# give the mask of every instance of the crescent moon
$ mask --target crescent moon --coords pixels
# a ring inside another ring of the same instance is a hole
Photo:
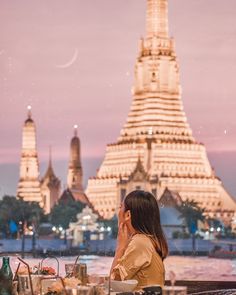
[[[76,62],[78,55],[78,49],[76,48],[72,57],[69,61],[63,64],[56,65],[57,68],[61,68],[62,69],[67,68],[74,64]]]

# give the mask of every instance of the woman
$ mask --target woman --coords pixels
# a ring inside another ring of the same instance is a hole
[[[117,244],[115,255],[111,269],[111,278],[117,280],[121,280],[136,279],[138,282],[137,291],[147,286],[159,285],[163,288],[165,280],[165,272],[163,262],[168,253],[168,246],[160,222],[160,214],[157,201],[151,193],[140,190],[136,190],[127,195],[121,205],[118,216],[119,228]]]

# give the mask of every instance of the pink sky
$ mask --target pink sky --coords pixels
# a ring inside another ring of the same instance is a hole
[[[107,143],[115,142],[126,119],[131,102],[131,91],[134,65],[137,54],[139,37],[144,34],[146,0],[43,0],[39,1],[25,0],[18,1],[0,0],[0,94],[1,100],[0,123],[0,164],[19,163],[22,125],[26,115],[26,106],[30,103],[37,128],[37,136],[40,161],[48,160],[48,146],[53,145],[53,156],[55,160],[68,160],[68,147],[74,124],[79,124],[79,133],[82,143],[82,154],[84,158],[103,157]],[[169,23],[171,35],[175,37],[177,54],[179,59],[184,106],[189,122],[197,139],[205,144],[209,151],[236,151],[236,20],[236,0],[169,0]],[[78,51],[78,58],[70,67],[62,68],[57,66],[67,63]]]

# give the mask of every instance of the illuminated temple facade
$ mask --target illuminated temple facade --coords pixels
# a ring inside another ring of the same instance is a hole
[[[135,66],[134,85],[132,92],[133,96],[132,104],[125,124],[116,143],[107,145],[104,159],[95,177],[89,179],[86,193],[96,210],[106,218],[110,218],[115,214],[116,208],[127,193],[135,189],[149,190],[159,199],[167,187],[169,191],[178,192],[183,200],[189,199],[197,201],[201,206],[205,208],[208,216],[222,219],[226,224],[230,224],[236,209],[236,204],[232,197],[225,190],[220,179],[216,177],[207,157],[204,145],[196,142],[186,118],[181,97],[181,90],[179,74],[179,64],[176,56],[174,39],[169,37],[168,28],[168,0],[147,0],[146,27],[146,37],[140,40],[139,51]]]

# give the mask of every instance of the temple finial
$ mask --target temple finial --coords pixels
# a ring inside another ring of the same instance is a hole
[[[146,30],[147,38],[151,38],[155,36],[162,38],[168,38],[168,1],[166,0],[147,0],[146,24]]]
[[[32,115],[31,110],[32,109],[31,105],[28,105],[27,108],[28,112],[27,115],[28,113],[28,117],[30,120]]]
[[[77,137],[78,133],[78,125],[74,125],[74,136]]]

